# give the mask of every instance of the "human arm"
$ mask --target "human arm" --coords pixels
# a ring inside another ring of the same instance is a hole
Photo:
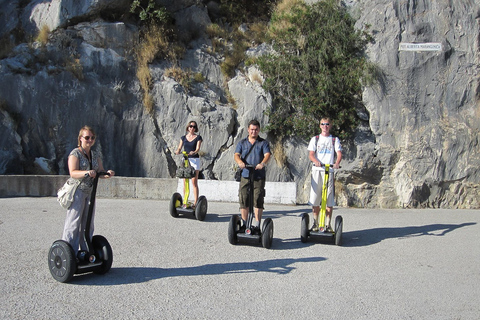
[[[68,165],[70,177],[76,179],[81,179],[89,176],[93,178],[97,175],[95,170],[79,170],[80,164],[79,158],[71,154],[68,158]]]
[[[264,154],[264,157],[262,161],[258,164],[257,165],[255,168],[255,170],[260,170],[264,168],[265,168],[266,165],[270,158],[271,154],[272,153],[268,152]]]
[[[98,172],[105,172],[105,171],[110,175],[105,175],[101,177],[103,178],[108,178],[115,175],[115,172],[112,170],[108,170],[106,171],[103,166],[103,162],[99,157],[98,162],[99,168]]]
[[[314,151],[309,151],[309,159],[314,165],[315,166],[319,167],[323,164],[317,159],[316,155],[316,152]]]
[[[242,169],[246,168],[245,167],[245,164],[241,158],[241,154],[239,153],[235,153],[234,155],[234,159],[238,166]]]
[[[183,146],[183,141],[181,138],[177,149],[175,152],[175,153],[177,156],[180,152]]]
[[[337,151],[336,154],[336,159],[335,163],[333,167],[335,169],[339,169],[340,167],[340,163],[342,159],[342,153],[341,151]]]

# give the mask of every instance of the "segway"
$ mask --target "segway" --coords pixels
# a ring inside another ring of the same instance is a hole
[[[249,210],[246,223],[242,227],[241,218],[239,215],[233,215],[230,220],[228,230],[228,239],[230,244],[234,245],[241,242],[252,244],[262,244],[263,247],[268,249],[271,247],[273,238],[273,222],[271,218],[264,219],[260,234],[255,234],[252,230],[252,223],[255,215],[253,202],[254,192],[254,173],[255,167],[251,165],[246,165],[246,167],[249,171],[249,183],[248,187],[249,203]]]
[[[301,228],[301,242],[306,243],[310,236],[310,238],[318,241],[333,242],[337,245],[340,246],[342,242],[343,218],[340,215],[335,218],[334,230],[333,232],[326,229],[325,222],[327,197],[328,185],[329,173],[330,165],[325,163],[325,173],[323,185],[322,190],[322,200],[320,212],[320,216],[317,226],[313,226],[309,230],[309,213],[302,213]],[[313,231],[314,228],[318,231]]]
[[[95,202],[98,181],[99,177],[109,175],[107,172],[98,172],[93,181],[93,186],[90,199],[88,204],[89,208],[85,230],[83,236],[88,250],[79,252],[78,259],[75,253],[77,248],[74,250],[68,242],[62,240],[58,240],[53,243],[48,254],[48,264],[50,272],[54,279],[63,283],[70,281],[75,274],[82,274],[90,272],[98,274],[106,274],[110,269],[113,262],[113,254],[112,249],[108,241],[103,236],[95,235],[90,240],[90,228]]]
[[[181,196],[178,192],[174,193],[171,199],[169,209],[171,216],[177,218],[181,214],[187,216],[194,216],[197,220],[202,221],[205,219],[207,212],[207,208],[208,206],[206,197],[202,195],[198,198],[197,203],[194,207],[191,202],[188,201],[189,197],[190,178],[195,174],[195,170],[191,170],[194,172],[187,174],[180,174],[184,179],[184,196],[183,201]],[[190,167],[188,158],[188,154],[184,151],[182,152],[184,159],[184,168],[180,169],[187,169]],[[186,170],[181,171],[186,173]]]

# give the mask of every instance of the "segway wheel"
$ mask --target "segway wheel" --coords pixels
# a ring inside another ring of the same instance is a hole
[[[68,243],[62,240],[56,240],[52,245],[49,251],[48,256],[48,263],[50,272],[54,279],[60,282],[64,283],[70,281],[76,271],[76,258],[72,248]]]
[[[273,230],[274,230],[273,226],[273,222],[271,218],[266,218],[263,224],[262,237],[262,246],[267,249],[271,248],[273,239]]]
[[[240,228],[240,224],[239,217],[238,215],[233,215],[230,220],[228,230],[228,239],[229,243],[233,245],[237,244],[238,240],[237,236],[237,232],[238,232]]]
[[[174,193],[171,199],[169,209],[170,213],[172,217],[178,217],[179,215],[177,211],[177,207],[180,207],[182,203],[182,196],[178,193]]]
[[[92,243],[95,254],[102,263],[102,264],[99,268],[92,271],[97,274],[104,274],[108,272],[111,268],[113,261],[113,252],[111,247],[107,239],[99,235],[95,235],[92,239]]]
[[[309,215],[308,213],[304,213],[302,214],[301,227],[301,241],[302,243],[306,243],[308,241],[309,233]]]
[[[197,220],[202,221],[205,219],[207,212],[208,205],[207,200],[205,196],[200,196],[197,202],[195,209],[195,216]]]
[[[343,220],[342,216],[337,216],[335,220],[335,245],[341,246],[342,242],[343,221]]]

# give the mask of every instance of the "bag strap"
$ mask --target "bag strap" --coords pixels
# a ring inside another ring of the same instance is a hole
[[[245,163],[246,159],[251,152],[258,140],[257,138],[254,143],[250,148],[246,155],[245,156],[242,160],[244,160]]]
[[[336,137],[334,136],[332,136],[332,141],[334,152],[335,150],[335,141]],[[316,136],[315,147],[315,152],[317,149],[318,142],[319,136],[319,135]]]

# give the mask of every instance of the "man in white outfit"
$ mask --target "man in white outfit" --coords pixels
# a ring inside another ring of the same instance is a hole
[[[339,169],[342,156],[342,147],[339,139],[330,134],[330,130],[332,123],[331,118],[325,117],[320,120],[321,135],[312,137],[308,146],[309,156],[313,166],[312,168],[311,185],[310,198],[309,202],[312,206],[314,221],[314,226],[313,231],[318,231],[318,219],[322,195],[322,190],[325,172],[324,164],[330,164],[331,166],[329,173],[327,198],[325,224],[325,230],[320,230],[332,232],[331,221],[334,203],[334,169]]]

